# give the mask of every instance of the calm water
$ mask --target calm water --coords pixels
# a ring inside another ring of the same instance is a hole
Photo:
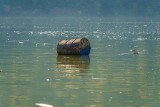
[[[160,107],[160,20],[156,19],[117,19],[89,18],[0,18],[0,107],[34,107],[43,106],[45,103],[49,107],[128,107]],[[79,37],[87,37],[90,41],[92,48],[89,56],[57,56],[56,47],[59,40],[64,39],[77,38]]]

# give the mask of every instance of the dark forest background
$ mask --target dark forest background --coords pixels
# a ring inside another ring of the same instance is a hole
[[[91,17],[89,16],[100,17],[159,17],[160,15],[160,0],[0,0],[0,16],[66,16],[71,17],[78,16],[84,16]]]

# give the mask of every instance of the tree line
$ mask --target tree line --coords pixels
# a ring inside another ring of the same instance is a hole
[[[89,16],[108,17],[112,17],[117,16],[124,17],[122,16],[140,17],[138,16],[143,17],[147,16],[150,17],[156,17],[160,15],[160,11],[159,9],[160,5],[160,1],[158,0],[1,0],[0,3],[0,16],[18,16],[22,15],[29,16],[38,16],[36,15],[43,16]]]

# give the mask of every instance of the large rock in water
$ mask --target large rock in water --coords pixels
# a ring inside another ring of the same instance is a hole
[[[57,51],[58,55],[89,55],[91,47],[88,39],[86,38],[76,38],[78,39],[63,40],[59,41],[58,45],[57,46]]]

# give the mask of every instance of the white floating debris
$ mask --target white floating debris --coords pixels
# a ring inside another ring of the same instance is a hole
[[[51,79],[46,79],[46,81],[51,81]]]
[[[35,103],[35,105],[42,107],[55,107],[53,106],[48,104],[40,103]]]
[[[19,44],[23,44],[25,42],[19,41]]]

